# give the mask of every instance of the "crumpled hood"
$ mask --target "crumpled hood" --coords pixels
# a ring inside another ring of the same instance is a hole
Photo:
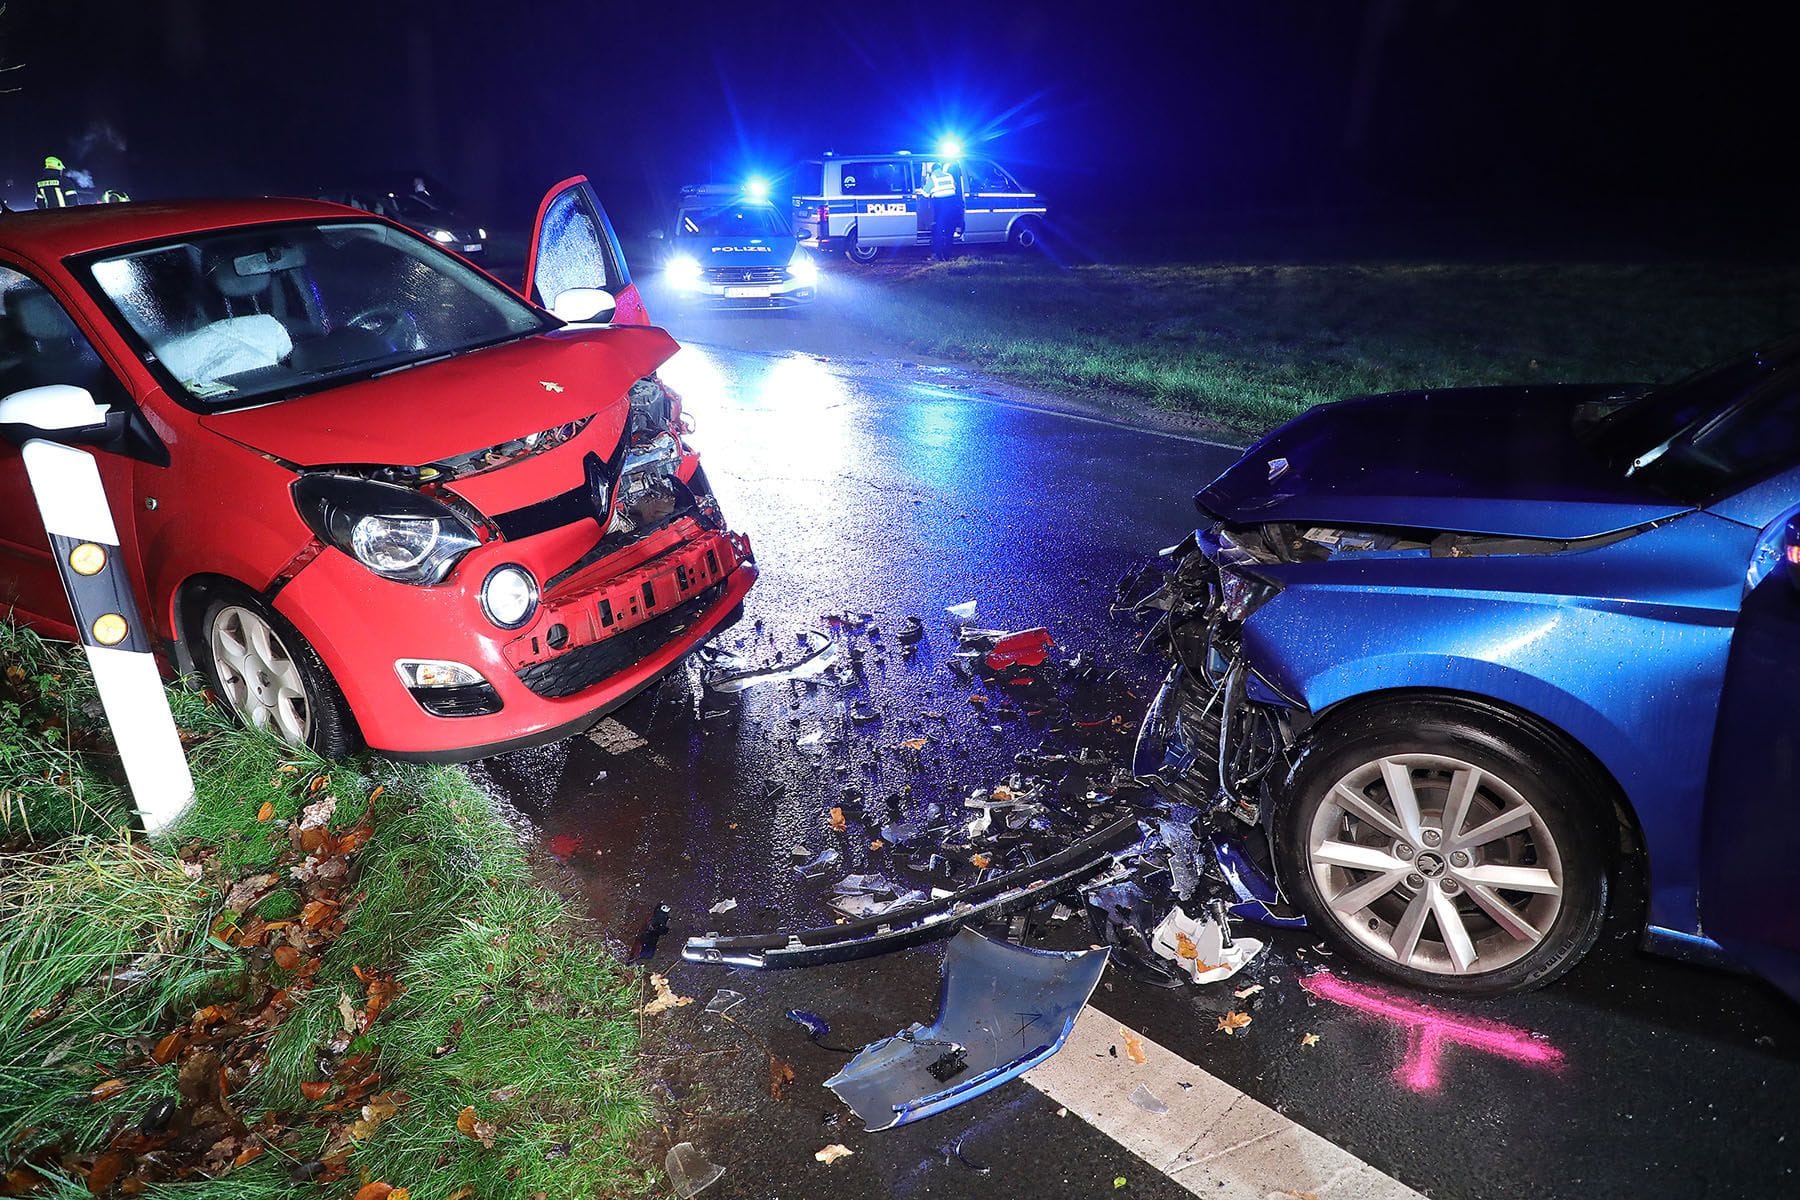
[[[1319,406],[1269,434],[1196,496],[1197,506],[1229,523],[1298,522],[1348,526],[1395,526],[1505,536],[1568,540],[1597,536],[1690,511],[1688,506],[1661,497],[1614,471],[1575,436],[1574,415],[1580,405],[1618,392],[1610,385],[1458,389],[1378,395]]]
[[[350,463],[420,465],[494,445],[624,404],[630,386],[671,358],[678,345],[665,331],[651,327],[617,327],[605,329],[565,330],[531,337],[442,361],[264,406],[201,417],[201,425],[232,440],[303,467]]]

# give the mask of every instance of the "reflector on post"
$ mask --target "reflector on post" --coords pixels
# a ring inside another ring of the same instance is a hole
[[[21,441],[21,454],[52,548],[57,567],[145,831],[155,833],[173,824],[191,805],[195,789],[154,660],[147,630],[118,554],[119,542],[96,463],[88,453],[36,434],[76,433],[104,426],[106,412],[82,389],[54,386],[18,392],[0,401],[0,424],[9,438]]]

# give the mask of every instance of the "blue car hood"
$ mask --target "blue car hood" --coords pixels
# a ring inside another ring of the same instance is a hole
[[[682,238],[677,243],[678,250],[692,255],[704,269],[735,267],[750,268],[785,267],[793,256],[797,243],[792,236],[779,237],[706,239],[702,238]]]
[[[1195,497],[1199,508],[1229,523],[1295,522],[1350,526],[1393,526],[1503,536],[1569,540],[1597,536],[1691,511],[1624,477],[1585,446],[1575,431],[1578,407],[1617,393],[1614,387],[1552,386],[1460,389],[1378,395],[1319,406],[1270,433]]]

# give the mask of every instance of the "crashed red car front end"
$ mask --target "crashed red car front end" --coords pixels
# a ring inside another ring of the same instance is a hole
[[[340,686],[369,748],[396,757],[454,761],[545,743],[580,730],[660,677],[684,655],[734,619],[757,573],[748,538],[727,529],[696,456],[683,441],[687,426],[676,396],[653,373],[676,347],[657,329],[553,334],[566,365],[533,353],[529,373],[564,377],[530,382],[568,389],[547,412],[567,420],[529,447],[518,437],[489,449],[440,457],[417,487],[468,517],[483,538],[441,583],[428,588],[381,578],[340,551],[307,552],[274,594],[274,606],[311,642]],[[527,616],[509,628],[486,610],[489,582],[500,571],[523,572],[537,594]],[[288,426],[278,437],[316,464],[339,462],[350,447],[332,446],[328,431],[303,440]],[[260,439],[254,410],[210,419],[218,431],[253,445]],[[611,374],[577,383],[592,353],[585,342],[604,347]],[[497,387],[508,384],[504,352],[483,365]],[[322,465],[300,468],[300,475],[340,475],[352,468]],[[619,378],[641,372],[638,383],[620,389]],[[419,678],[417,664],[432,664],[432,678]]]

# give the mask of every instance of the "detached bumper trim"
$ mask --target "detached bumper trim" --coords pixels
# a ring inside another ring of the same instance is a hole
[[[1145,837],[1136,817],[1125,817],[1031,866],[970,886],[943,898],[892,911],[878,917],[794,933],[757,934],[727,937],[711,935],[688,938],[682,957],[691,962],[759,969],[799,968],[860,959],[950,935],[971,919],[1004,916],[1059,894],[1109,867],[1123,853]]]

